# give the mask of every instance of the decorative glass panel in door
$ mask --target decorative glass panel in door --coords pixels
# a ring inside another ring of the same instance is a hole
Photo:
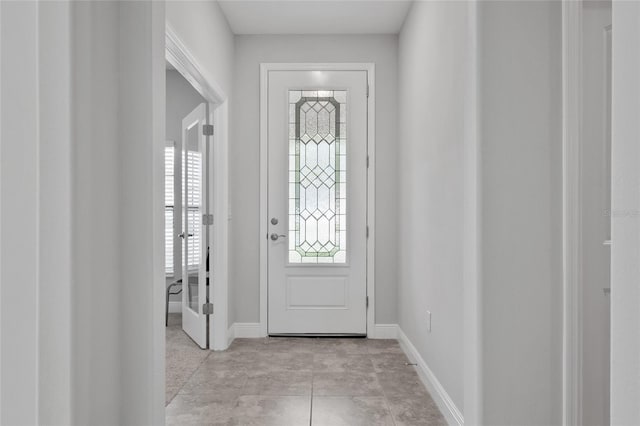
[[[289,90],[289,233],[292,237],[289,241],[289,263],[346,263],[347,202],[346,193],[347,178],[346,167],[347,163],[346,112],[346,90],[317,91]]]

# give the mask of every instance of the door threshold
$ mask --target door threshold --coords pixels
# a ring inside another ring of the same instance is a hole
[[[350,333],[274,333],[269,335],[269,337],[279,338],[280,337],[290,337],[313,338],[367,338],[366,334]]]

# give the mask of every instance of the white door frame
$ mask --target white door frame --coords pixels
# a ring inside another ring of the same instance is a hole
[[[582,425],[582,261],[581,238],[581,171],[582,81],[582,19],[583,7],[582,0],[562,0],[562,58],[563,116],[563,305],[563,426]]]
[[[268,242],[267,238],[268,230],[267,216],[268,176],[267,113],[268,71],[366,71],[369,90],[367,121],[367,154],[369,158],[369,167],[367,171],[367,224],[369,228],[369,237],[367,241],[367,272],[367,295],[368,299],[367,320],[367,336],[374,337],[375,310],[375,163],[375,64],[371,63],[261,63],[260,69],[260,217],[260,336],[267,336],[268,306],[268,271],[267,258]]]
[[[210,348],[214,350],[225,350],[228,346],[227,332],[228,313],[228,249],[228,181],[227,164],[228,142],[228,98],[215,80],[205,73],[197,61],[169,24],[166,24],[165,41],[165,58],[203,97],[209,104],[209,119],[215,128],[208,155],[209,165],[208,175],[207,211],[214,215],[214,226],[209,228],[208,237],[211,245],[209,294],[214,306],[214,314],[210,317],[209,340]],[[214,173],[209,173],[212,167]]]

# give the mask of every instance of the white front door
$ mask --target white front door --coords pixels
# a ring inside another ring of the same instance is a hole
[[[182,150],[181,154],[182,168],[182,231],[180,235],[182,243],[182,329],[202,348],[207,348],[207,316],[203,311],[203,306],[207,300],[206,244],[205,228],[203,224],[203,216],[206,212],[205,196],[206,150],[206,136],[204,136],[204,127],[207,123],[207,105],[203,103],[194,109],[188,116],[183,119],[182,128]]]
[[[367,71],[280,71],[270,70],[268,74],[267,107],[268,183],[268,217],[261,219],[267,221],[268,237],[268,331],[269,335],[286,334],[366,334],[367,142]]]

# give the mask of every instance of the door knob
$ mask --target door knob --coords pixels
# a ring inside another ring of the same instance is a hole
[[[183,232],[179,234],[178,233],[178,237],[182,238],[183,240],[185,237],[185,233]],[[186,235],[188,236],[186,237],[193,237],[194,234],[190,233]]]
[[[270,236],[270,239],[273,241],[277,241],[280,237],[285,238],[286,238],[286,235],[281,235],[274,233],[273,232]]]

